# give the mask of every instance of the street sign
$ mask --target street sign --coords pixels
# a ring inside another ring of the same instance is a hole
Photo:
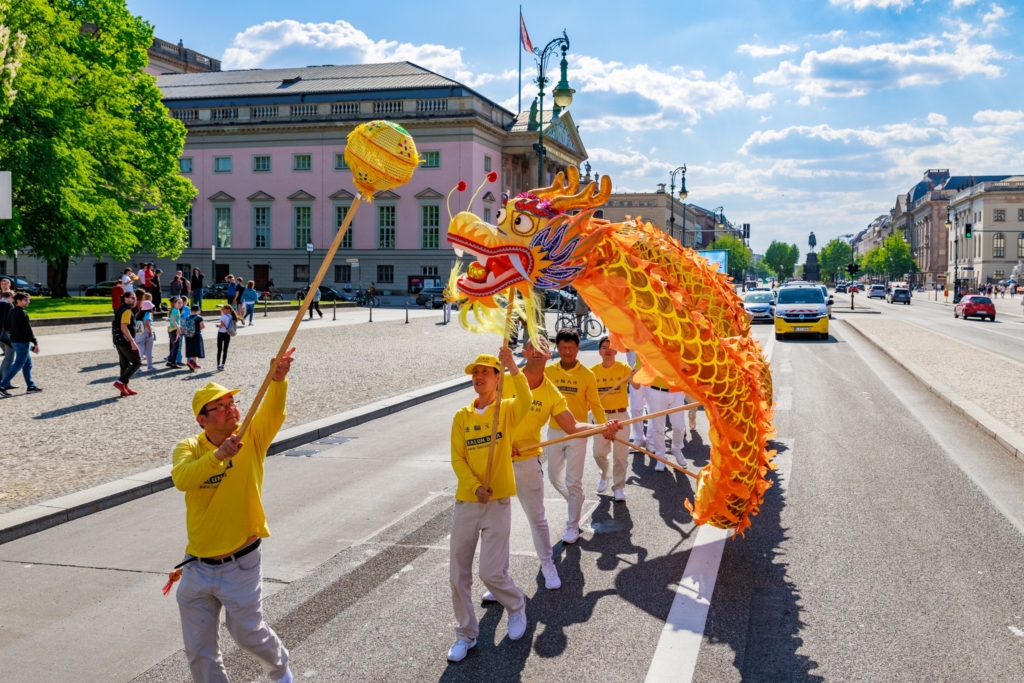
[[[352,264],[357,264],[359,263],[359,259],[357,258],[346,258],[346,262]]]
[[[311,254],[314,250],[314,246],[312,242],[308,242],[306,245],[306,251]]]
[[[360,264],[357,262],[351,264],[351,267],[357,269],[360,267]]]
[[[719,273],[728,273],[728,252],[724,250],[699,250],[698,253],[706,259],[710,265],[717,267]]]
[[[963,266],[959,268],[959,270],[964,271],[974,271],[974,267],[972,266]]]
[[[13,215],[12,210],[12,189],[11,172],[7,171],[0,171],[0,220],[7,220],[12,219]]]

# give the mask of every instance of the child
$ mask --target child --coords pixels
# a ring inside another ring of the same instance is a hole
[[[221,314],[218,325],[217,342],[217,367],[218,371],[223,371],[227,359],[228,349],[232,337],[236,332],[237,321],[233,310],[230,305],[225,304],[220,308]]]
[[[190,337],[186,336],[185,342],[186,350],[187,364],[192,372],[201,367],[194,359],[205,358],[205,353],[202,335],[202,331],[205,327],[204,321],[201,315],[201,308],[197,305],[191,305],[191,315],[185,324],[194,327],[194,334]]]
[[[183,339],[183,334],[181,329],[183,301],[180,297],[172,297],[170,301],[171,303],[171,309],[168,316],[168,330],[170,347],[169,354],[167,358],[166,367],[176,369],[180,367],[181,348]]]
[[[147,292],[141,305],[141,314],[136,320],[137,331],[135,340],[140,352],[141,357],[147,361],[147,372],[153,372],[155,369],[153,365],[153,346],[155,339],[155,334],[152,324],[153,320],[152,313],[154,306],[152,302],[152,295]]]

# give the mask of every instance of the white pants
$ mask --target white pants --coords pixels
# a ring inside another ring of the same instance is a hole
[[[642,386],[635,390],[630,383],[628,389],[630,409],[630,418],[636,418],[643,415],[646,403],[646,388]],[[643,421],[638,421],[631,424],[631,435],[630,437],[635,444],[642,444],[644,441]]]
[[[147,362],[147,370],[154,370],[153,361],[153,347],[155,339],[155,335],[140,335],[135,338],[136,344],[139,350],[141,359]]]
[[[218,642],[221,608],[225,608],[227,629],[239,647],[256,658],[273,681],[292,681],[288,665],[289,654],[276,634],[264,620],[262,612],[261,595],[262,588],[261,547],[237,560],[223,565],[214,566],[195,561],[185,565],[176,595],[180,613],[185,648],[193,680],[197,683],[228,683]]]
[[[537,556],[542,565],[551,562],[553,554],[548,523],[544,505],[544,477],[540,456],[513,462],[518,499],[529,522]]]
[[[609,441],[602,435],[595,435],[593,439],[593,456],[602,474],[603,479],[611,479],[613,489],[624,489],[628,462],[628,445],[615,441]],[[627,426],[622,426],[616,433],[617,437],[624,439],[627,431]],[[610,466],[609,457],[610,451],[613,455],[613,461]],[[609,419],[614,419],[614,413],[609,413]]]
[[[653,434],[653,451],[656,455],[665,456],[666,442],[665,438],[666,426],[665,420],[671,417],[672,429],[672,454],[678,458],[682,457],[682,452],[684,441],[684,418],[682,411],[668,416],[660,417],[650,421],[649,429]],[[647,401],[652,413],[661,411],[681,406],[686,403],[686,395],[681,392],[667,392],[651,387],[644,387],[647,394]]]
[[[584,502],[583,483],[583,475],[585,464],[587,439],[579,438],[544,447],[544,454],[547,458],[549,479],[554,487],[568,502],[568,517],[566,528],[578,531]],[[555,428],[548,428],[546,441],[564,436],[566,432]]]
[[[473,563],[478,541],[480,545],[479,571],[482,582],[509,613],[521,611],[525,605],[525,596],[514,583],[509,573],[511,510],[510,498],[506,497],[483,504],[476,502],[456,501],[452,517],[450,543],[450,578],[453,608],[458,625],[455,630],[458,638],[471,642],[477,637],[479,630],[472,593]]]

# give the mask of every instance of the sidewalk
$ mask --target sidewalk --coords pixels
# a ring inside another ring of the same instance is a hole
[[[1009,296],[1002,298],[994,294],[991,298],[994,303],[996,308],[997,316],[1008,316],[1018,318],[1024,318],[1024,307],[1020,304],[1024,295],[1018,295],[1011,299]],[[915,292],[913,298],[913,304],[919,304],[924,303],[934,306],[940,306],[952,310],[954,306],[952,294],[949,295],[948,301],[944,300],[940,291],[938,302],[930,298],[933,293],[929,292],[921,293]]]

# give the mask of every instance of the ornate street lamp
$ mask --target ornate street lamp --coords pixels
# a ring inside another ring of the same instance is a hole
[[[683,165],[670,172],[670,187],[669,200],[671,209],[670,224],[670,235],[675,238],[674,229],[674,224],[675,220],[674,216],[675,192],[675,179],[677,174],[681,174],[681,182],[679,194],[680,200],[685,200],[688,195],[685,185],[685,179],[686,167],[684,163]],[[683,210],[682,244],[685,248],[685,230],[686,224],[685,205],[684,203]]]
[[[958,266],[959,258],[958,251],[959,233],[958,231],[954,233],[954,244],[955,248],[954,255],[954,304],[958,303],[960,299],[960,284],[958,274]],[[947,219],[945,222],[945,226],[948,231],[954,227],[947,209]]]
[[[572,102],[574,90],[570,88],[567,79],[567,69],[568,65],[566,54],[570,46],[566,31],[563,29],[563,36],[553,39],[543,49],[535,48],[533,53],[537,56],[538,76],[536,80],[539,88],[538,101],[538,141],[534,146],[538,159],[538,187],[545,186],[544,173],[544,159],[546,152],[544,145],[543,105],[544,97],[544,88],[548,81],[546,74],[549,58],[557,49],[561,48],[562,56],[560,64],[561,78],[552,92],[554,103],[552,110],[552,117],[557,118],[561,110],[568,107]]]

